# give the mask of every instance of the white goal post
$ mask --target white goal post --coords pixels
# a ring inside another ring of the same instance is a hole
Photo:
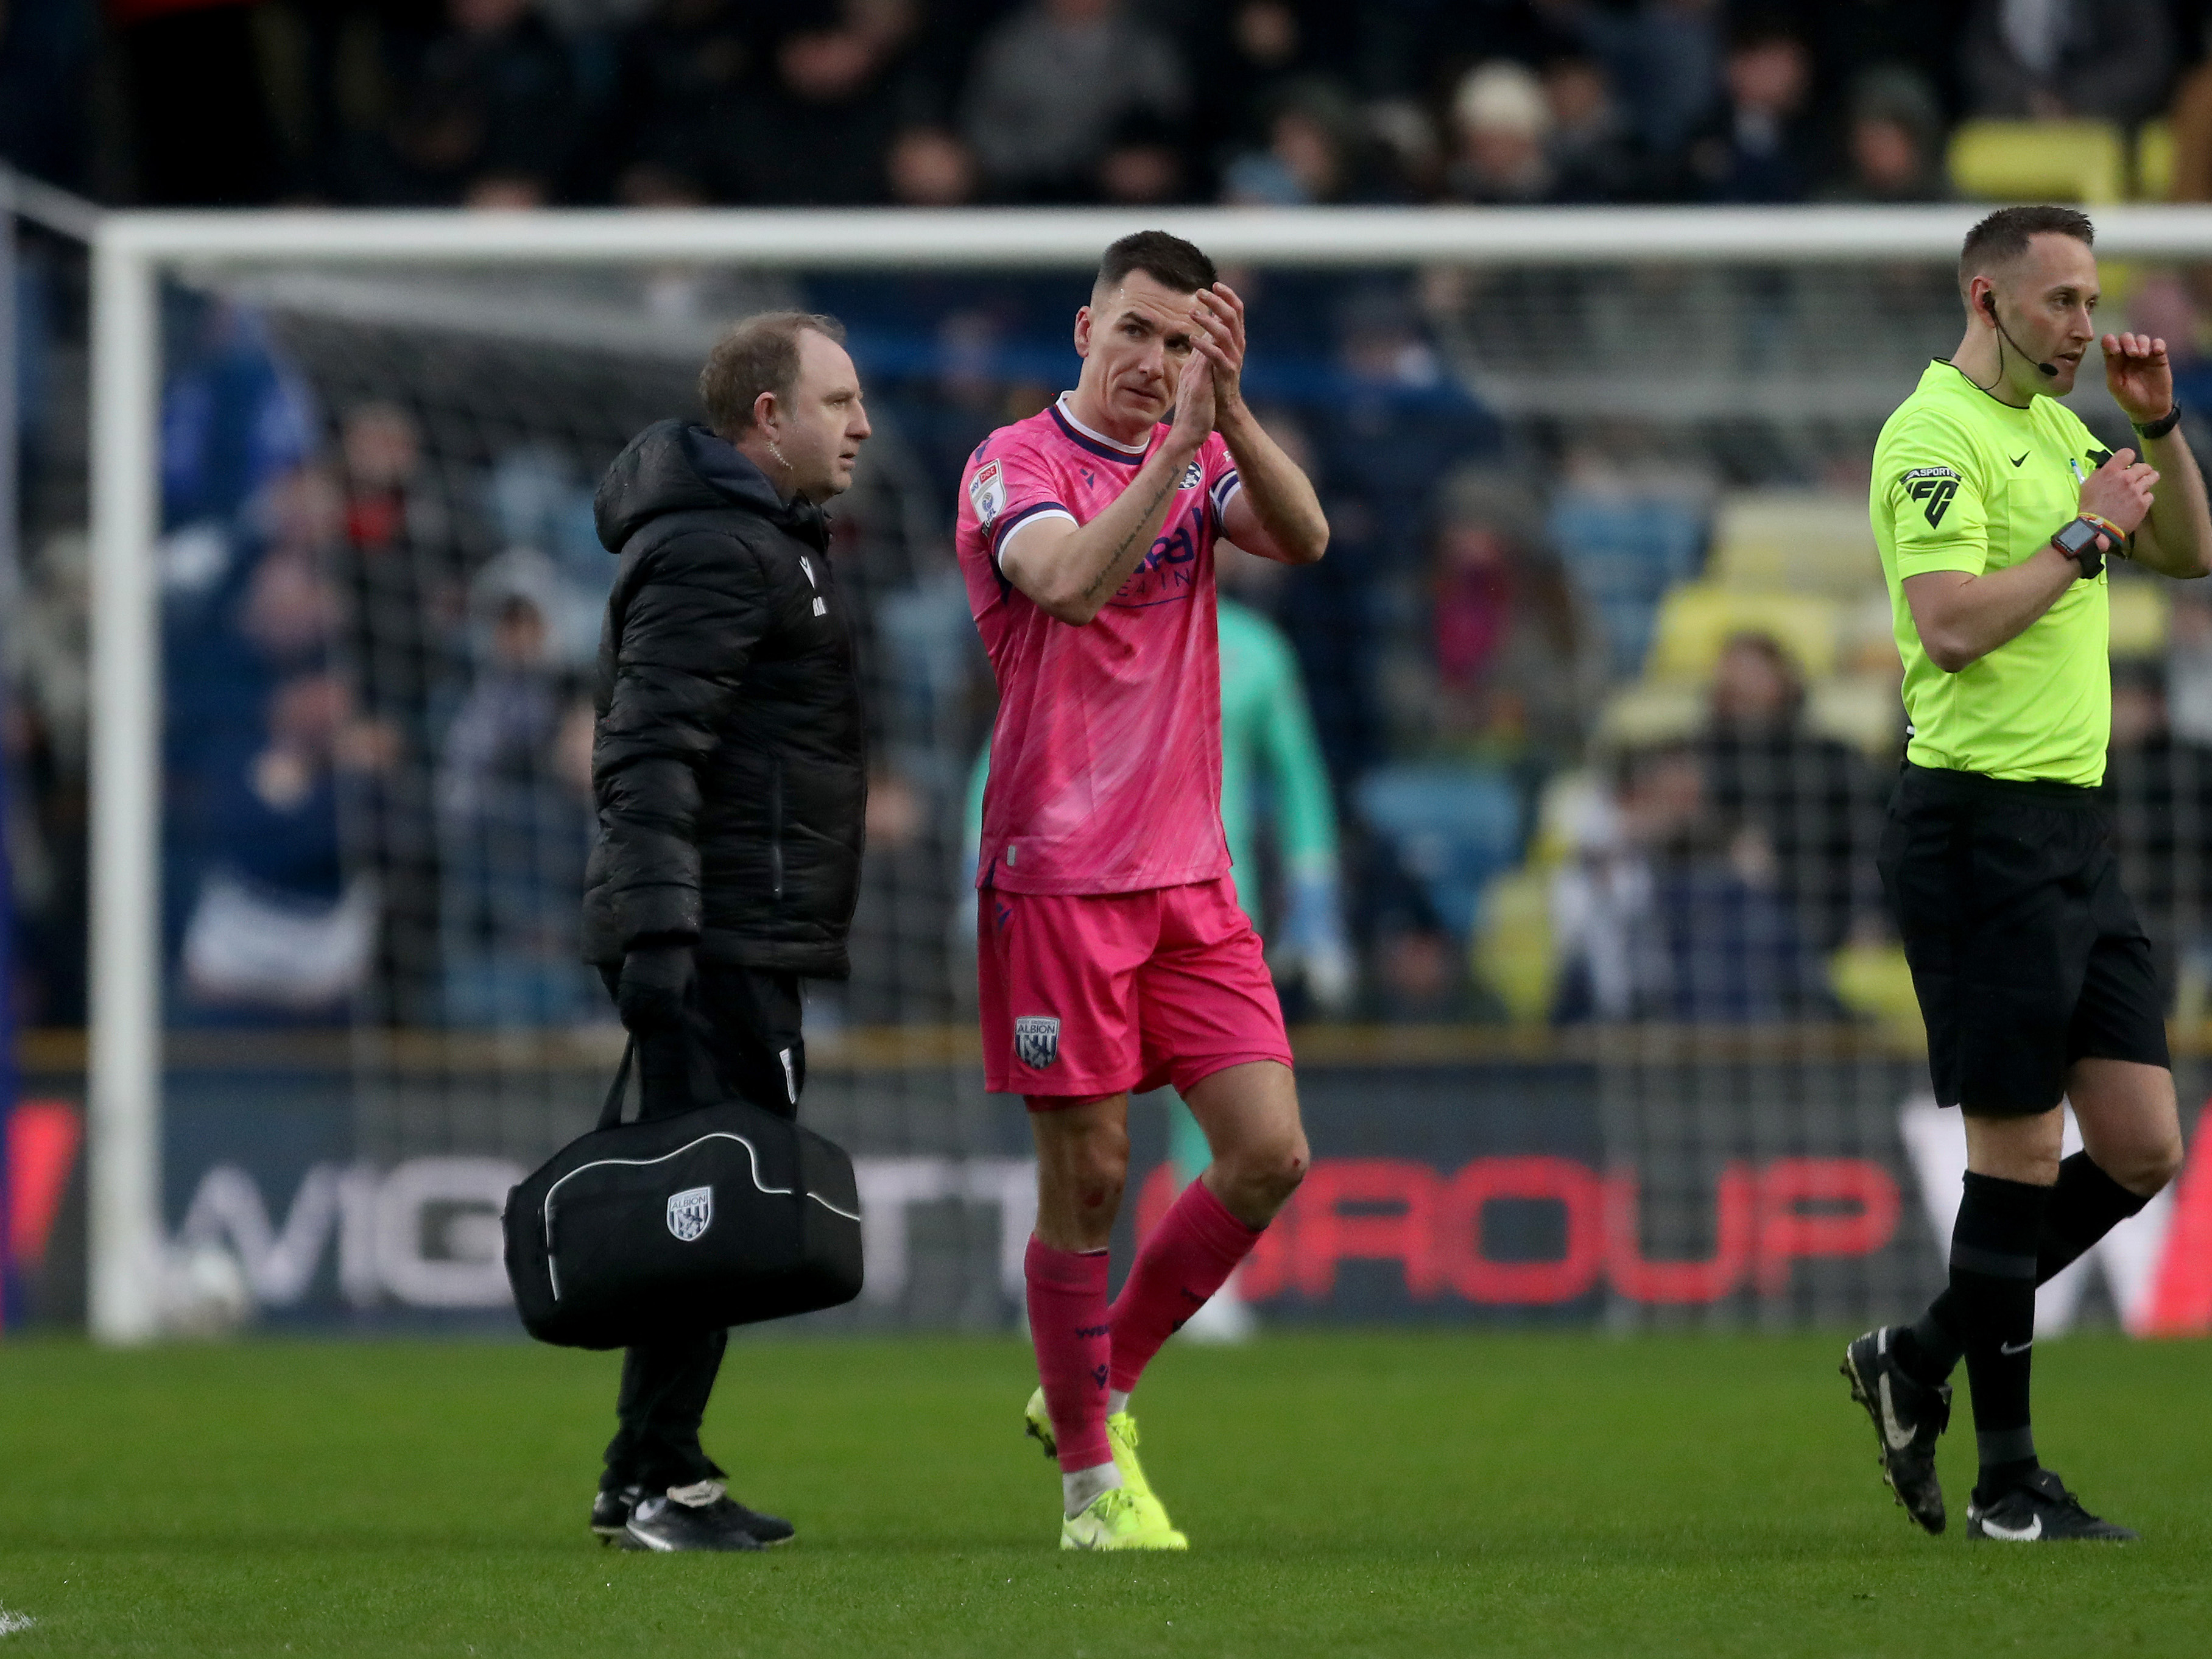
[[[157,1336],[161,1247],[161,645],[154,553],[159,529],[160,281],[270,264],[314,268],[549,268],[645,264],[882,272],[957,269],[1082,270],[1115,238],[1148,222],[1188,235],[1221,263],[1333,268],[1385,266],[1795,264],[1948,259],[1982,208],[1955,204],[1895,209],[1170,210],[1140,215],[1121,210],[568,212],[499,214],[268,211],[108,214],[93,234],[91,958],[89,1087],[89,1324],[99,1341],[126,1345]],[[2100,252],[2111,258],[2212,258],[2212,207],[2113,207],[2096,212]]]

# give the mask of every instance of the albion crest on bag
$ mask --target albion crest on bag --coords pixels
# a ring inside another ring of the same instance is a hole
[[[680,1242],[689,1243],[702,1237],[711,1225],[714,1212],[714,1188],[710,1186],[690,1188],[670,1196],[666,1205],[666,1223],[669,1231]]]
[[[1050,1067],[1057,1060],[1060,1022],[1057,1016],[1018,1016],[1014,1022],[1014,1047],[1017,1061],[1029,1069],[1040,1070]]]

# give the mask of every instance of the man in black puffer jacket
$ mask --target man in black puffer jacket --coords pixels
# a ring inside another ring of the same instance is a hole
[[[646,429],[617,458],[595,496],[599,539],[621,559],[599,647],[593,769],[599,830],[587,868],[583,930],[585,957],[598,966],[637,1046],[644,1116],[670,1115],[732,1094],[794,1116],[805,1077],[799,978],[847,976],[847,933],[857,897],[866,793],[863,724],[851,623],[831,571],[823,502],[848,488],[869,425],[841,326],[829,317],[779,312],[749,319],[717,343],[699,382],[712,428],[667,420]],[[592,1529],[633,1548],[744,1550],[790,1538],[791,1526],[732,1501],[697,1433],[725,1346],[718,1330],[629,1348]]]

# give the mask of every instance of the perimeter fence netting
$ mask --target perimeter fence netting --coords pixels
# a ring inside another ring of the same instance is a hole
[[[1889,614],[1866,516],[1869,459],[1881,421],[1961,330],[1948,263],[1903,256],[1820,261],[1228,270],[1251,308],[1250,400],[1320,484],[1335,539],[1314,571],[1225,567],[1224,674],[1239,885],[1260,915],[1300,1050],[1315,1176],[1243,1274],[1265,1317],[1834,1322],[1901,1308],[1937,1282],[1958,1160],[1925,1093],[1917,1020],[1872,856],[1903,733]],[[591,489],[623,441],[655,418],[695,415],[697,365],[729,321],[770,306],[829,311],[846,321],[875,426],[853,491],[834,504],[835,556],[858,602],[871,747],[869,848],[848,983],[810,988],[808,1117],[860,1158],[868,1219],[870,1290],[840,1321],[994,1326],[1015,1320],[1032,1181],[1019,1103],[985,1097],[975,1037],[969,797],[996,699],[951,547],[961,465],[984,435],[1072,386],[1082,270],[884,275],[639,263],[592,270],[227,264],[162,289],[163,977],[168,1048],[164,1217],[185,1302],[222,1290],[276,1318],[501,1306],[495,1214],[507,1181],[586,1124],[621,1047],[604,991],[574,952],[589,808],[590,667],[613,562],[592,530]],[[2202,1021],[2212,728],[2212,611],[2124,568],[2112,577],[2118,825],[2178,1013]],[[2194,305],[2196,271],[2138,265],[2107,271],[2113,309],[2177,335],[2155,313]],[[1137,1226],[1170,1191],[1164,1111],[1135,1111]],[[2087,1293],[2147,1321],[2157,1252]],[[2090,371],[2075,406],[2110,442],[2126,430]]]

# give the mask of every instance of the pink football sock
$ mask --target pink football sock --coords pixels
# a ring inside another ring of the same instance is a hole
[[[1109,1254],[1104,1250],[1084,1253],[1056,1249],[1031,1237],[1024,1263],[1030,1331],[1061,1471],[1072,1474],[1112,1462],[1105,1424],[1111,1340],[1108,1309]]]
[[[1179,1195],[1140,1249],[1133,1269],[1111,1310],[1111,1389],[1122,1393],[1133,1389],[1146,1365],[1168,1338],[1221,1287],[1261,1235],[1231,1215],[1201,1180],[1194,1180]]]

